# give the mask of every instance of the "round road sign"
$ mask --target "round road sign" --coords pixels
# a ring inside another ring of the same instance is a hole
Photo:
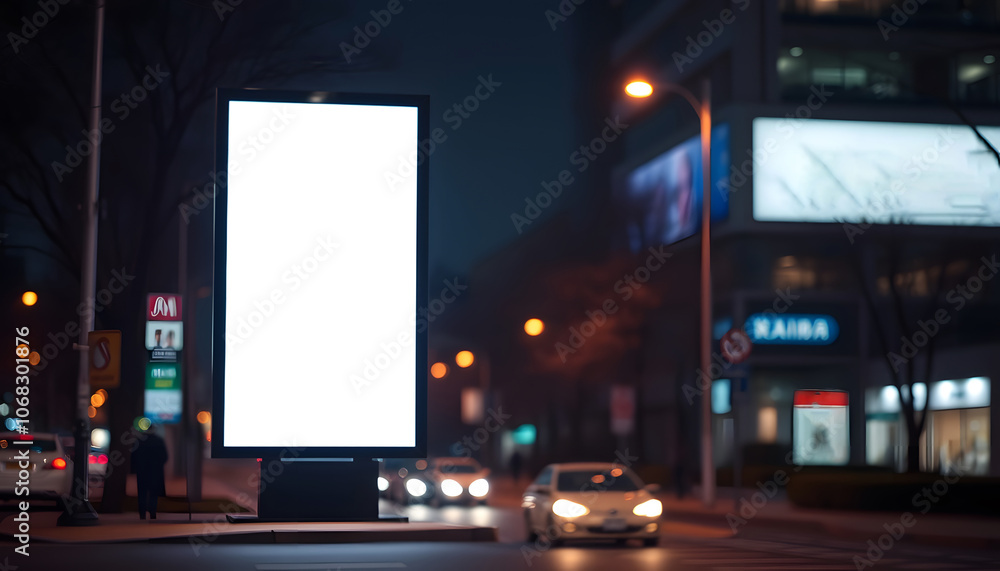
[[[749,357],[752,347],[752,342],[746,333],[739,329],[731,329],[722,338],[720,342],[720,346],[723,357],[728,361],[734,364],[740,363],[744,361]]]

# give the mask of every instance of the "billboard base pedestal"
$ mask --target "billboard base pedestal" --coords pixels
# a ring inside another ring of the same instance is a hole
[[[405,518],[380,518],[378,511],[379,495],[377,486],[378,462],[369,459],[349,461],[265,459],[260,462],[260,479],[258,497],[258,512],[256,516],[231,515],[226,517],[231,523],[246,522],[353,522],[406,521]]]

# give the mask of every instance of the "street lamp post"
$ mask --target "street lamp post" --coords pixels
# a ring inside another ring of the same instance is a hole
[[[710,230],[711,204],[711,129],[712,125],[710,104],[711,96],[709,78],[702,81],[700,99],[683,86],[671,83],[661,84],[665,89],[680,94],[691,106],[699,116],[702,162],[703,194],[701,238],[700,307],[700,371],[707,379],[706,386],[701,386],[701,457],[702,495],[704,503],[708,506],[715,504],[716,484],[712,447],[711,379],[707,377],[711,368],[711,253]],[[653,86],[647,82],[637,81],[626,86],[626,93],[633,97],[647,97],[653,93]]]
[[[88,464],[90,445],[90,437],[88,408],[90,401],[88,333],[94,329],[94,311],[80,313],[80,329],[79,342],[73,346],[79,350],[79,366],[77,382],[77,416],[74,426],[74,458],[72,486],[69,496],[64,503],[64,511],[57,520],[57,525],[72,526],[96,525],[99,519],[89,500],[88,479]],[[87,168],[87,188],[84,236],[81,269],[81,306],[93,308],[95,299],[98,234],[98,223],[97,214],[99,190],[100,142],[96,141],[89,158]],[[97,0],[96,5],[94,27],[94,43],[92,60],[90,125],[95,133],[101,123],[102,109],[101,105],[102,93],[104,20],[105,0]]]

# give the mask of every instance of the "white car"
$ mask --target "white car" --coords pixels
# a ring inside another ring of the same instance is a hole
[[[73,475],[73,465],[56,434],[37,433],[26,435],[14,433],[0,433],[0,497],[28,501],[41,497],[57,499],[70,494]],[[25,446],[16,442],[31,439],[31,444]],[[28,479],[22,479],[23,471],[27,471]],[[23,459],[26,450],[27,460]],[[28,492],[23,491],[26,487]]]
[[[627,467],[606,463],[569,463],[547,465],[523,494],[522,501],[528,540],[532,542],[545,534],[555,545],[574,539],[605,539],[626,540],[632,538],[641,539],[646,546],[654,546],[658,544],[662,503],[651,495],[659,488],[655,485],[647,486]]]
[[[426,502],[436,506],[445,503],[487,503],[490,490],[488,478],[489,470],[482,467],[475,459],[463,457],[443,457],[431,460],[426,470],[422,473],[409,476],[405,481],[405,488],[412,501]]]

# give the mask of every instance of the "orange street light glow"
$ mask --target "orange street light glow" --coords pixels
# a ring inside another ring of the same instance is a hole
[[[531,336],[536,336],[540,334],[544,331],[544,323],[539,319],[535,318],[531,318],[525,322],[524,329],[527,334]]]
[[[431,366],[430,371],[431,375],[436,379],[441,379],[448,373],[448,366],[441,362],[436,362]]]
[[[457,354],[455,360],[457,365],[462,368],[466,368],[472,365],[474,361],[474,357],[473,353],[467,350],[463,350]]]
[[[650,96],[653,92],[653,88],[652,85],[645,81],[632,81],[625,88],[625,92],[632,97],[641,98]]]
[[[36,351],[34,351],[30,353],[28,358],[31,365],[38,365],[40,361],[40,354]]]
[[[22,294],[22,301],[24,305],[29,306],[33,306],[37,302],[38,298],[37,294],[32,291],[27,291]]]
[[[211,420],[211,413],[207,411],[199,411],[196,417],[197,421],[201,424],[208,424]]]

